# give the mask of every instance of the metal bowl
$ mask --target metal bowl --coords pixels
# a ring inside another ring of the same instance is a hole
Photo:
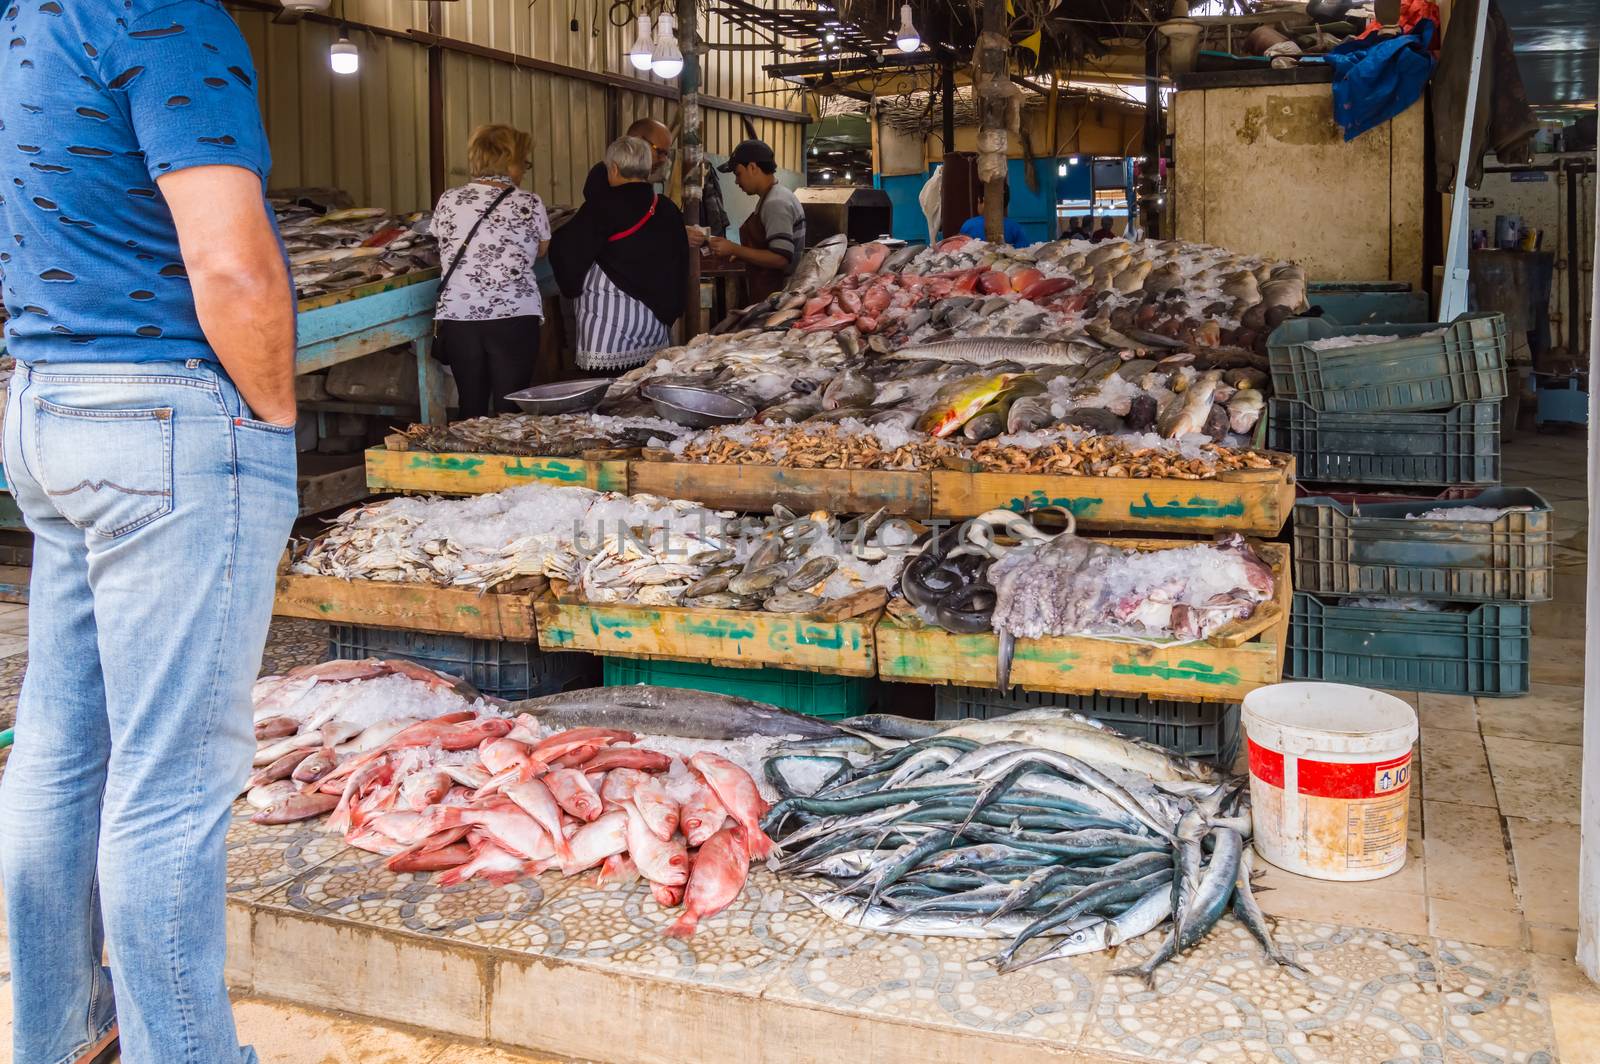
[[[750,419],[757,413],[756,408],[746,401],[707,389],[678,385],[655,384],[642,386],[639,393],[649,401],[660,416],[675,423],[694,428],[706,428]]]
[[[511,393],[505,397],[527,413],[549,415],[592,410],[600,403],[612,382],[608,379],[579,379],[531,387]]]

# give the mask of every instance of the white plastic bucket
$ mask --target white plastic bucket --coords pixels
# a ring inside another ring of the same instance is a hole
[[[1322,879],[1352,881],[1379,879],[1401,870],[1406,860],[1411,752],[1419,731],[1415,711],[1400,698],[1364,688],[1330,683],[1284,683],[1254,690],[1242,700],[1242,722],[1247,736],[1255,848],[1269,863],[1296,873]]]

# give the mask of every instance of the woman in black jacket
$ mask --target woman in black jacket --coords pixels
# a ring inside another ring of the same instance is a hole
[[[689,249],[681,211],[667,198],[656,193],[649,180],[653,160],[649,143],[627,135],[609,144],[604,156],[608,186],[589,197],[574,217],[558,230],[550,246],[549,259],[563,294],[578,301],[577,364],[584,372],[611,375],[639,366],[670,342],[668,331],[685,309]]]

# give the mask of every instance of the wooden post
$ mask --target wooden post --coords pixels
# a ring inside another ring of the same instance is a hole
[[[1004,196],[1008,151],[1008,108],[1012,86],[1007,75],[1007,44],[1005,36],[1005,0],[983,0],[982,30],[974,52],[973,75],[979,113],[978,176],[984,187],[985,215],[985,238],[995,244],[1003,241],[1005,208]]]
[[[443,50],[438,45],[430,45],[426,54],[429,102],[428,122],[429,136],[429,165],[431,198],[430,203],[436,203],[447,187],[447,174],[445,161],[444,126]],[[436,39],[442,35],[442,13],[439,0],[429,0],[427,16],[428,33]]]
[[[699,54],[696,49],[697,0],[677,0],[678,39],[684,62],[679,81],[680,99],[680,132],[682,188],[682,211],[686,225],[700,224],[704,164],[699,96],[700,81]],[[701,255],[691,252],[687,282],[689,290],[683,324],[683,334],[686,341],[701,333],[700,281]]]

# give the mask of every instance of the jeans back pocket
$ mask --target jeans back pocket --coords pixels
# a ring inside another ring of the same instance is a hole
[[[76,527],[110,538],[133,531],[172,511],[172,408],[112,409],[70,407],[36,399],[33,465],[38,482],[57,512]]]

